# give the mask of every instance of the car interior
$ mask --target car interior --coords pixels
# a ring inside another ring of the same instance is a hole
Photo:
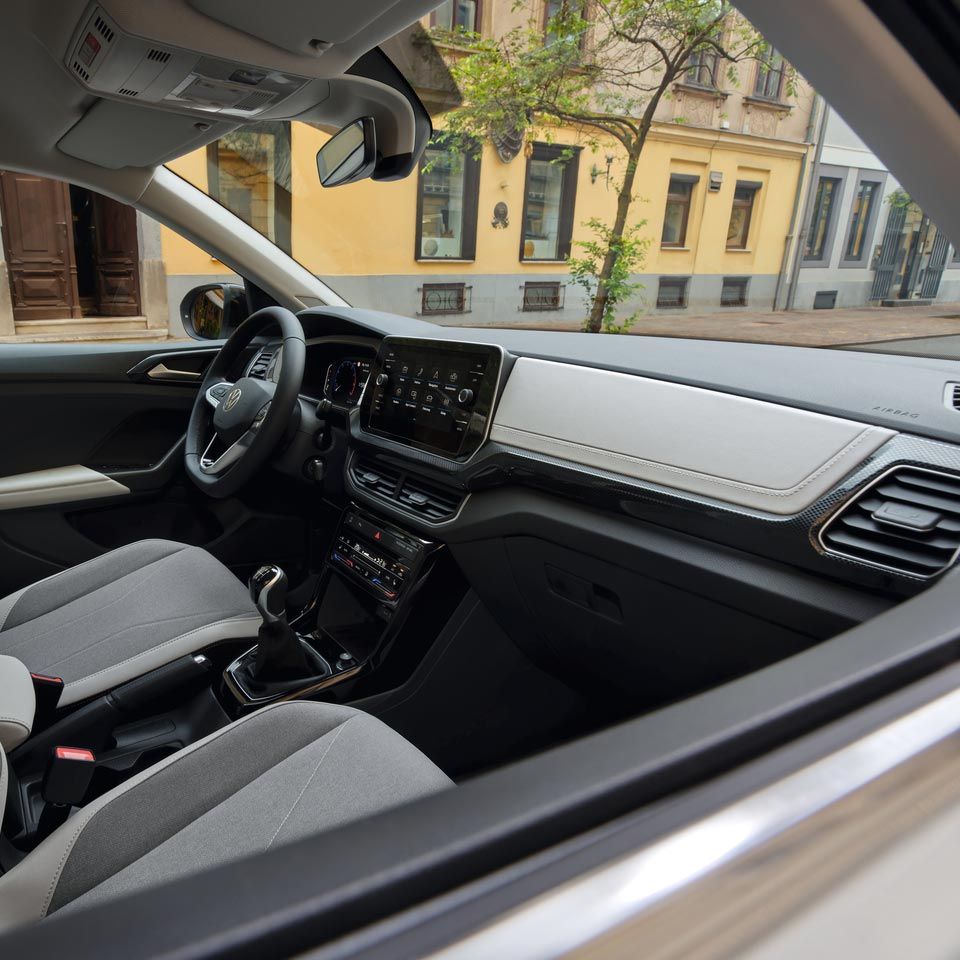
[[[444,328],[424,320],[352,307],[163,163],[252,118],[295,118],[344,131],[319,174],[334,183],[407,177],[430,135],[430,120],[418,98],[378,45],[431,9],[430,0],[348,5],[197,0],[17,0],[6,5],[0,71],[17,84],[0,102],[1,165],[65,179],[135,205],[211,252],[241,276],[217,341],[0,346],[0,951],[8,934],[11,955],[89,935],[82,951],[124,943],[132,957],[148,924],[152,951],[214,941],[286,955],[358,928],[667,798],[935,670],[956,657],[956,560],[960,553],[960,375],[954,361],[894,354],[497,328]],[[845,96],[879,130],[883,114],[925,100],[907,119],[931,141],[958,143],[957,115],[903,46],[882,38],[858,54],[901,65],[907,81],[852,91],[825,45],[866,29],[854,10],[817,0],[832,10],[835,38],[815,38],[829,62],[815,75],[842,108]],[[810,76],[802,16],[760,2],[739,4]],[[909,157],[902,176],[935,183],[948,150]],[[271,71],[259,105],[241,105],[242,71]],[[187,330],[208,290],[191,290],[180,308]],[[956,197],[938,197],[945,228],[960,225]]]

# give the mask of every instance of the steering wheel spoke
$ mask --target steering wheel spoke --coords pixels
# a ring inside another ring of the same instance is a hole
[[[257,432],[257,425],[250,428],[237,440],[228,446],[224,444],[218,434],[214,434],[200,458],[200,470],[205,474],[211,476],[220,476],[241,459],[253,443]]]
[[[205,392],[204,396],[206,401],[212,408],[216,409],[229,392],[234,385],[231,381],[222,380],[209,387]]]

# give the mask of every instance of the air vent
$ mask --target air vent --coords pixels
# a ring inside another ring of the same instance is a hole
[[[266,372],[273,357],[274,351],[263,348],[252,363],[247,375],[252,378],[264,379]]]
[[[137,97],[139,92],[140,91],[133,90],[129,88],[118,88],[118,94],[128,97]]]
[[[361,488],[389,500],[395,500],[396,493],[400,482],[401,473],[394,469],[365,458],[357,457],[351,465],[351,474],[354,481]]]
[[[90,75],[77,61],[73,61],[72,66],[75,72],[86,82],[90,82]]]
[[[108,44],[113,41],[114,36],[114,32],[107,24],[102,17],[98,16],[95,19],[94,24],[97,30]]]
[[[439,523],[450,519],[456,515],[464,500],[464,495],[425,481],[365,457],[356,457],[350,465],[351,478],[357,486],[430,523]]]
[[[402,484],[397,500],[405,509],[418,515],[431,522],[441,522],[449,519],[456,515],[463,501],[463,496],[456,492],[443,489],[407,475]]]
[[[960,383],[947,383],[945,388],[944,401],[947,406],[955,410],[960,411]]]
[[[151,48],[147,54],[147,60],[161,63],[165,63],[169,60],[171,56],[170,52],[165,51],[155,48]]]
[[[926,578],[939,574],[955,561],[960,550],[960,476],[912,467],[897,467],[883,475],[842,508],[823,528],[819,537],[825,550],[893,571]]]

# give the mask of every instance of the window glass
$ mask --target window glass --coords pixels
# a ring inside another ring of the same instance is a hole
[[[863,181],[859,185],[853,207],[845,254],[845,259],[852,260],[858,260],[862,258],[866,239],[866,231],[869,226],[874,205],[880,186],[879,182]]]
[[[814,202],[810,229],[808,233],[805,249],[804,258],[810,260],[820,260],[824,257],[836,196],[839,189],[840,179],[831,177],[821,177],[818,183]]]
[[[716,87],[716,80],[718,61],[715,51],[703,50],[692,55],[687,73],[687,82],[693,85],[708,88]]]
[[[425,151],[419,182],[419,205],[417,255],[419,259],[472,259],[475,253],[477,187],[478,181],[476,174],[477,161],[471,156],[446,150],[442,145],[434,144]]]
[[[785,63],[783,57],[775,49],[770,49],[761,59],[757,66],[756,82],[754,91],[756,96],[773,100],[780,100],[785,69]]]
[[[728,249],[746,249],[748,241],[757,187],[738,181],[735,191],[733,204],[728,228],[726,245]]]
[[[572,210],[574,201],[576,164],[574,159],[563,159],[562,150],[537,143],[527,165],[523,243],[521,251],[521,260],[561,260],[569,254],[572,228]]]
[[[689,179],[671,176],[666,206],[663,230],[661,242],[666,246],[677,246],[681,247],[685,245],[693,181]]]
[[[267,122],[252,125],[230,132],[207,147],[209,189],[211,195],[264,236],[289,253],[291,248],[291,148],[289,123]]]
[[[433,13],[433,24],[442,29],[452,30],[460,29],[470,32],[478,30],[478,5],[476,0],[445,0]]]

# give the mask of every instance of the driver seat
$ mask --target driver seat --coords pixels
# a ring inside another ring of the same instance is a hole
[[[262,620],[244,585],[222,564],[204,549],[166,540],[144,540],[120,548],[32,584],[0,600],[0,654],[16,657],[34,673],[61,677],[65,684],[59,705],[66,706],[93,697],[186,655],[225,639],[256,637]]]

